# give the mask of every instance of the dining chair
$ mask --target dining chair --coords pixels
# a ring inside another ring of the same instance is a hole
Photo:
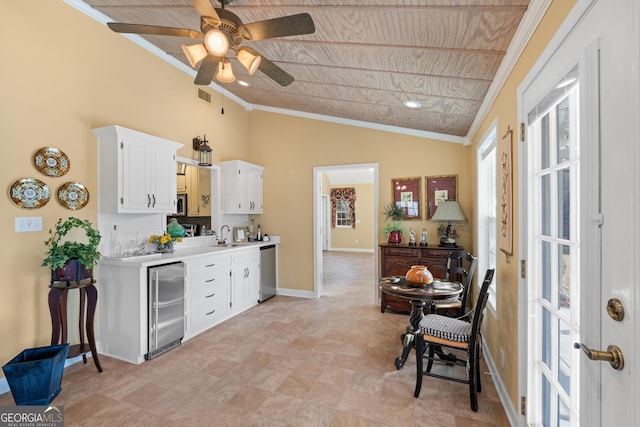
[[[494,274],[494,269],[487,269],[475,307],[468,314],[473,317],[470,322],[437,314],[428,314],[420,321],[419,328],[415,336],[416,364],[416,381],[414,397],[418,398],[421,390],[423,375],[467,384],[469,384],[471,410],[478,412],[477,393],[481,391],[481,377],[479,368],[481,352],[481,324],[488,297],[488,293]],[[456,369],[447,367],[447,371],[441,373],[431,372],[434,363],[465,367],[466,378],[459,375],[448,374],[450,369]],[[461,350],[466,353],[464,358],[459,358],[453,353],[444,355],[443,348],[453,351]],[[424,360],[428,361],[425,370]]]
[[[451,301],[442,302],[435,305],[435,313],[457,318],[467,314],[467,300],[469,290],[472,284],[473,278],[477,264],[478,259],[464,249],[460,249],[449,252],[446,262],[446,267],[444,280],[461,282],[463,286],[463,291],[458,297]],[[468,266],[465,268],[465,262]]]

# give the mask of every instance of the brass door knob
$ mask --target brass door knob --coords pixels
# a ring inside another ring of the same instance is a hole
[[[621,351],[618,346],[613,345],[609,345],[606,351],[596,350],[588,348],[587,346],[581,343],[574,343],[574,348],[581,349],[587,356],[591,360],[601,361],[605,361],[609,362],[612,367],[617,370],[622,370],[624,366],[624,360],[623,355]]]

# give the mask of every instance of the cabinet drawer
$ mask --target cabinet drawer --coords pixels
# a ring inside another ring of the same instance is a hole
[[[229,282],[220,282],[216,284],[204,287],[188,293],[186,310],[189,312],[200,307],[208,305],[216,305],[220,302],[228,303],[230,299],[229,296]]]
[[[229,267],[229,255],[220,254],[218,255],[209,255],[209,256],[185,261],[187,268],[187,277],[195,276],[204,273],[225,269]]]
[[[391,256],[416,257],[418,256],[418,248],[398,247],[384,247],[383,249],[384,255]]]
[[[215,269],[215,270],[194,276],[190,276],[187,280],[187,292],[190,293],[194,291],[214,285],[223,284],[228,284],[230,279],[230,275],[228,267],[223,269]]]
[[[187,331],[192,332],[198,330],[203,330],[208,328],[223,320],[228,315],[230,310],[228,302],[220,301],[215,304],[208,305],[187,313],[186,319],[187,325],[186,324]]]
[[[249,248],[232,254],[231,258],[231,263],[234,267],[239,265],[248,264],[254,264],[259,263],[259,256],[260,256],[258,248]]]
[[[445,248],[439,249],[433,248],[430,248],[426,249],[421,249],[421,257],[428,258],[441,258],[446,259],[450,251],[456,250],[459,248]]]

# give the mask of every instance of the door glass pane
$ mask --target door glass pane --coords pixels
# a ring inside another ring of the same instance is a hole
[[[557,172],[558,209],[558,237],[563,239],[570,240],[570,181],[569,169],[565,168]]]
[[[549,402],[551,397],[551,389],[550,384],[546,376],[542,373],[542,396],[543,402]],[[543,404],[542,417],[542,425],[546,427],[551,427],[551,408],[549,404]]]
[[[540,205],[541,213],[541,231],[544,236],[551,236],[551,202],[550,204],[551,196],[551,188],[550,175],[546,174],[541,177],[541,201]]]
[[[566,393],[570,395],[571,360],[573,350],[570,326],[565,322],[559,319],[558,328],[559,326],[558,341],[558,381]]]
[[[569,160],[570,146],[570,133],[569,110],[569,101],[567,96],[556,106],[556,116],[557,122],[556,126],[557,138],[557,163],[561,164]]]
[[[561,427],[568,427],[571,425],[570,412],[568,406],[561,400],[563,399],[558,398],[558,416],[557,425]]]
[[[558,308],[568,316],[570,316],[571,296],[571,284],[570,280],[571,276],[571,261],[570,246],[566,245],[560,245],[558,252],[558,281],[559,285],[558,290]]]
[[[550,163],[550,151],[549,140],[550,142],[549,133],[549,115],[547,114],[542,118],[540,126],[541,128],[541,142],[540,146],[541,150],[541,169],[545,169],[549,167]]]
[[[551,270],[551,247],[550,242],[544,241],[542,243],[541,265],[542,267],[541,276],[542,284],[542,297],[548,301],[552,300],[551,299],[551,277],[552,279]]]
[[[542,361],[550,370],[552,369],[551,362],[551,354],[552,346],[551,348],[552,337],[551,318],[551,314],[547,308],[543,307],[542,312]]]

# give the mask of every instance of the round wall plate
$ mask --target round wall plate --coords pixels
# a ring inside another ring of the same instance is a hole
[[[39,208],[45,205],[50,200],[50,188],[43,182],[34,178],[23,178],[13,183],[9,189],[9,196],[13,203],[22,208],[26,208],[30,209],[35,208]]]
[[[39,171],[45,175],[54,177],[61,176],[67,173],[70,167],[70,162],[66,154],[57,148],[51,147],[43,147],[36,151],[33,157],[33,164]]]

